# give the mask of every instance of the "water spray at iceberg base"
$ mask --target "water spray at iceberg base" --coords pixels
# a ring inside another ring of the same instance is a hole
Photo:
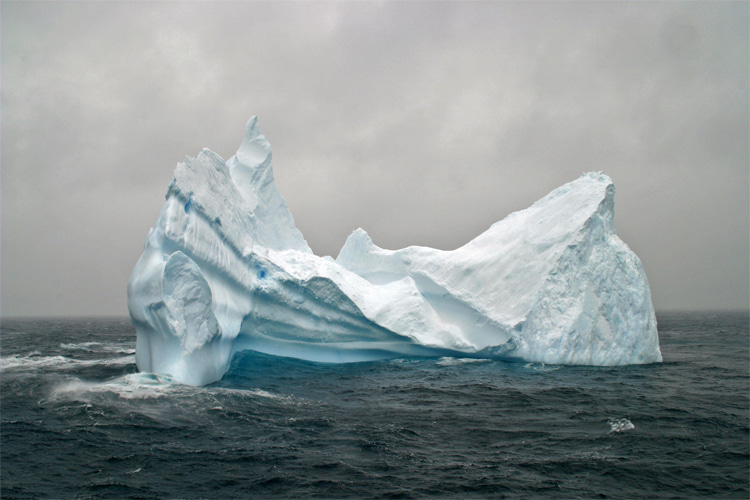
[[[415,246],[393,251],[377,247],[362,228],[350,235],[337,258],[314,256],[296,225],[274,182],[270,146],[253,116],[248,123],[241,147],[227,162],[207,148],[177,166],[156,224],[151,230],[128,284],[128,308],[137,333],[136,356],[138,370],[168,375],[185,384],[204,385],[222,379],[235,352],[254,350],[268,354],[324,362],[352,362],[410,356],[448,356],[504,359],[555,364],[611,366],[662,361],[649,286],[639,258],[617,237],[614,226],[614,184],[604,173],[588,173],[556,189],[527,209],[509,215],[463,246],[450,251]]]

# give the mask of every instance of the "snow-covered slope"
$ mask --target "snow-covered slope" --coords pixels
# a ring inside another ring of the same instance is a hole
[[[415,246],[393,252],[376,247],[361,228],[350,236],[336,260],[314,255],[297,228],[273,180],[270,147],[253,117],[248,123],[245,138],[236,155],[226,162],[208,149],[178,165],[163,208],[128,284],[128,305],[137,333],[136,359],[139,370],[167,374],[187,384],[202,385],[221,379],[234,352],[247,349],[317,361],[346,362],[409,355],[445,355],[502,358],[565,364],[616,365],[662,361],[648,283],[639,259],[616,235],[614,227],[614,185],[603,173],[589,173],[555,190],[527,209],[510,215],[462,247],[450,252]]]

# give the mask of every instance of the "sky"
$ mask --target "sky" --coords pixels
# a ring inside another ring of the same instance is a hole
[[[378,246],[393,249],[415,244],[450,249],[460,246],[499,220],[588,171],[605,171],[616,183],[616,226],[619,235],[643,261],[656,310],[747,309],[749,298],[749,207],[748,2],[317,2],[4,2],[0,3],[2,101],[0,139],[1,190],[0,313],[5,316],[72,316],[127,315],[126,284],[160,210],[175,164],[207,147],[228,160],[240,144],[247,119],[254,114],[272,146],[276,182],[303,234],[316,254],[336,256],[350,231],[365,228]]]

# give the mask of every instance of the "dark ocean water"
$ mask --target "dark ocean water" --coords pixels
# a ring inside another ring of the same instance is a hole
[[[311,363],[250,353],[238,356],[222,382],[203,388],[184,387],[163,377],[137,373],[134,362],[135,332],[127,320],[3,320],[1,324],[1,498],[264,498],[281,497],[370,498],[479,497],[502,498],[712,498],[749,496],[750,356],[747,314],[663,314],[658,317],[664,364],[615,368],[567,367],[448,358],[410,359],[337,365]]]

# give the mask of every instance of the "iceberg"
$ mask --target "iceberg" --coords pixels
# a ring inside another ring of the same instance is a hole
[[[614,224],[614,184],[604,173],[587,173],[555,190],[526,209],[511,214],[460,248],[448,251],[414,246],[395,251],[378,248],[363,229],[354,230],[336,258],[316,256],[306,243],[274,182],[270,146],[254,117],[249,120],[239,151],[227,161],[207,149],[177,165],[166,195],[166,200],[128,283],[128,309],[137,333],[136,358],[138,370],[168,375],[185,384],[204,385],[222,379],[234,354],[246,350],[321,362],[352,362],[407,356],[446,356],[505,359],[556,364],[612,366],[661,362],[656,321],[648,283],[640,260],[616,234]]]

